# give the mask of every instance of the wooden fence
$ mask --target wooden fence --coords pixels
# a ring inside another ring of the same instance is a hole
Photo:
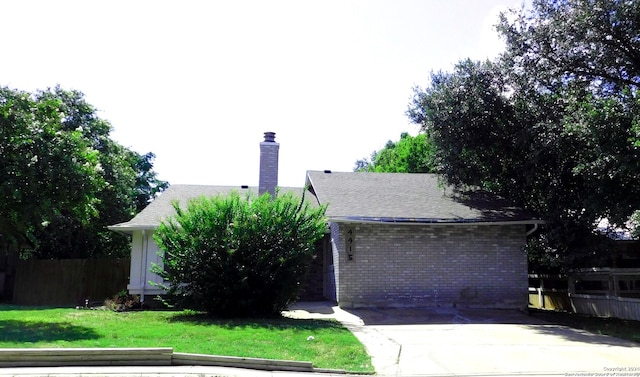
[[[563,275],[529,275],[529,307],[542,309],[572,311],[568,295],[568,277]]]
[[[575,294],[570,296],[573,311],[577,313],[590,314],[588,315],[603,317],[611,317],[632,320],[640,321],[640,299],[636,299],[608,296],[584,295]]]
[[[125,290],[129,279],[130,259],[125,257],[120,259],[80,259],[58,260],[22,260],[17,263],[12,303],[18,305],[57,306],[71,306],[84,305],[86,301],[93,302],[101,302],[123,290]]]
[[[574,271],[567,276],[553,275],[529,275],[529,307],[557,310],[563,310],[600,317],[611,317],[634,320],[640,320],[640,269],[616,268],[596,268]]]

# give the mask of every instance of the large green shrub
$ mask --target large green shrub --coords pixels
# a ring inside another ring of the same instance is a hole
[[[154,234],[154,238],[162,251],[163,268],[155,266],[154,271],[164,278],[169,300],[181,307],[205,311],[215,316],[268,316],[277,314],[295,299],[312,257],[315,242],[322,237],[326,229],[325,207],[311,207],[304,200],[289,193],[280,194],[273,198],[268,194],[243,196],[235,192],[227,196],[203,197],[190,201],[184,210],[174,203],[176,215],[161,224]]]

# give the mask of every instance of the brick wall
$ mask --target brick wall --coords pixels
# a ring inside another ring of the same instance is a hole
[[[322,301],[325,299],[323,281],[324,280],[325,268],[324,264],[325,260],[324,254],[325,250],[325,237],[316,242],[313,259],[310,264],[308,272],[302,285],[302,287],[299,293],[299,301]]]
[[[424,306],[506,308],[524,309],[527,305],[527,259],[523,249],[526,238],[524,225],[455,225],[415,226],[363,224],[358,225],[342,224],[332,229],[332,244],[334,248],[337,290],[336,294],[338,303],[344,307],[373,306],[383,307]],[[350,246],[352,250],[350,261],[345,248]]]
[[[330,282],[326,284],[327,290],[325,290],[325,297],[336,302],[340,302],[340,296],[339,298],[340,290],[339,291],[340,283],[340,266],[341,264],[339,252],[344,248],[344,242],[342,238],[339,225],[335,223],[329,223],[330,230],[331,242],[332,263],[329,267],[327,276],[329,279],[333,278],[333,283]]]
[[[275,195],[275,191],[278,184],[278,169],[279,147],[279,143],[273,142],[274,141],[269,142],[265,141],[260,143],[260,159],[259,182],[259,194],[261,195],[266,192],[269,192],[272,196]]]

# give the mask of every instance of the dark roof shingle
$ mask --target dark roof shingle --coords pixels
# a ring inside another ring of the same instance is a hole
[[[110,226],[109,229],[119,231],[127,231],[145,229],[154,229],[164,220],[170,216],[176,215],[172,204],[175,200],[179,201],[181,207],[185,208],[189,200],[197,198],[202,196],[211,197],[219,195],[227,195],[234,191],[241,193],[249,191],[256,195],[258,191],[257,187],[252,187],[244,188],[237,186],[220,186],[198,185],[172,185],[155,199],[145,208],[129,221],[122,223]],[[285,187],[279,189],[283,192],[293,192],[299,195],[302,195],[302,188],[297,188]]]
[[[438,176],[433,174],[334,172],[307,171],[307,182],[311,193],[306,193],[305,197],[308,202],[315,202],[328,205],[326,214],[330,221],[414,223],[518,222],[533,224],[542,222],[529,213],[510,204],[502,199],[482,191],[459,191],[443,183]],[[256,187],[243,188],[236,186],[172,185],[132,219],[126,222],[109,226],[110,230],[129,232],[133,230],[154,229],[166,218],[175,214],[172,202],[177,199],[182,207],[186,207],[188,200],[203,196],[227,195],[233,191],[258,193]],[[279,189],[283,192],[293,192],[301,196],[302,188],[285,187]]]
[[[307,174],[308,183],[320,204],[328,204],[327,215],[330,221],[367,221],[388,222],[433,223],[495,222],[514,221],[532,223],[541,223],[532,214],[516,207],[502,199],[482,191],[459,191],[445,184],[434,174],[384,173],[347,172],[332,172],[310,171]]]

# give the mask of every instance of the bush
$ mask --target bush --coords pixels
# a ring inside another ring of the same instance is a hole
[[[325,207],[311,208],[304,200],[289,193],[278,195],[273,199],[268,193],[258,197],[250,194],[243,196],[235,192],[227,196],[205,197],[190,201],[185,211],[175,202],[176,215],[161,224],[154,234],[154,238],[162,251],[163,268],[154,265],[154,272],[165,279],[168,302],[183,308],[206,311],[210,315],[227,317],[234,316],[267,316],[276,315],[294,301],[312,258],[315,242],[322,237],[326,229]]]
[[[117,312],[141,309],[142,307],[140,300],[140,296],[136,295],[131,295],[125,290],[119,292],[112,297],[104,301],[104,307],[109,310],[117,311]]]

